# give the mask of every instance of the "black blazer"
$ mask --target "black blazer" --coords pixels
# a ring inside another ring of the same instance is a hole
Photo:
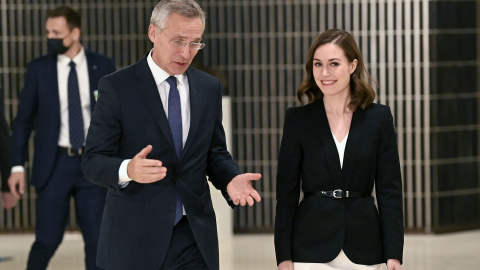
[[[298,262],[325,263],[333,260],[342,249],[351,261],[358,264],[372,265],[382,263],[391,258],[402,261],[403,245],[403,233],[402,182],[393,119],[389,107],[377,104],[370,105],[365,110],[359,109],[354,112],[344,155],[343,169],[341,168],[338,152],[328,122],[322,99],[304,106],[288,109],[285,118],[283,134],[279,155],[277,179],[277,201],[275,231],[275,246],[277,263],[287,260]],[[375,185],[378,210],[372,197],[338,199],[308,195],[299,203],[300,189],[306,194],[317,191],[330,191],[338,189],[371,193]]]
[[[54,167],[56,160],[61,117],[60,114],[60,105],[58,88],[57,65],[57,56],[52,54],[48,54],[33,60],[28,64],[25,76],[25,83],[20,96],[20,101],[17,113],[13,125],[11,162],[13,166],[19,165],[23,166],[27,158],[28,152],[28,141],[33,130],[35,130],[34,143],[34,154],[33,163],[30,181],[36,188],[41,188],[48,180],[54,169],[62,169]],[[112,59],[97,53],[85,50],[90,84],[90,102],[91,110],[93,110],[95,103],[94,91],[98,90],[98,85],[100,78],[116,70]]]
[[[0,90],[0,166],[1,188],[2,192],[9,192],[10,190],[8,186],[8,180],[10,173],[11,169],[10,162],[10,141],[9,128],[5,118],[4,107],[3,92],[1,87]]]
[[[227,184],[240,173],[238,167],[226,149],[225,133],[222,124],[222,89],[219,81],[215,77],[190,67],[186,73],[189,82],[190,94],[191,121],[188,137],[183,150],[181,160],[177,159],[169,126],[153,76],[145,57],[137,63],[106,77],[100,81],[98,101],[92,119],[86,142],[86,152],[81,162],[87,179],[99,185],[109,188],[102,222],[97,259],[97,265],[102,268],[120,270],[140,269],[145,270],[160,268],[168,249],[174,224],[175,208],[177,193],[181,197],[193,234],[209,268],[214,270],[219,268],[218,245],[215,215],[206,176],[217,188],[225,193]],[[123,189],[119,188],[119,168],[123,160],[132,158],[149,143],[154,148],[147,158],[160,160],[167,169],[167,175],[163,180],[148,184],[142,184],[132,181]]]

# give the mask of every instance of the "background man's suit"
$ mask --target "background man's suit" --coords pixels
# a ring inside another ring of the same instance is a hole
[[[222,124],[222,89],[219,81],[214,77],[190,67],[186,72],[189,84],[191,117],[189,133],[183,151],[181,159],[177,159],[170,129],[152,73],[145,57],[137,63],[102,79],[99,86],[99,98],[92,119],[86,142],[86,152],[81,162],[87,179],[109,188],[107,196],[99,243],[98,266],[103,268],[119,270],[124,269],[160,269],[168,250],[174,224],[177,191],[182,199],[189,223],[198,246],[209,268],[218,270],[218,245],[215,215],[206,176],[207,175],[216,188],[225,192],[227,184],[240,173],[236,164],[226,149],[225,136]],[[149,143],[154,148],[147,158],[160,160],[167,169],[167,175],[163,180],[148,184],[140,184],[131,180],[126,188],[119,188],[119,168],[122,161],[133,157]]]
[[[343,167],[341,167],[338,153],[328,121],[323,98],[304,106],[287,110],[278,164],[277,185],[277,205],[275,239],[277,263],[287,260],[296,262],[325,263],[334,260],[342,248],[351,261],[358,264],[372,265],[383,263],[392,258],[402,261],[403,245],[403,233],[402,190],[401,173],[392,114],[387,106],[374,104],[354,112],[346,144]],[[332,191],[338,189],[371,194],[374,186],[379,207],[378,212],[372,196],[353,198],[329,198],[311,194],[320,191]],[[300,190],[304,192],[305,196],[299,205]]]
[[[31,132],[35,129],[34,144],[34,155],[31,173],[30,182],[36,189],[38,195],[37,203],[36,240],[32,247],[29,259],[29,268],[40,269],[45,266],[37,266],[37,261],[44,261],[44,258],[54,256],[50,247],[57,246],[62,239],[68,217],[64,215],[65,208],[69,206],[70,196],[75,196],[78,223],[84,237],[87,269],[95,268],[95,256],[97,248],[99,226],[106,191],[88,182],[82,174],[80,165],[81,157],[77,156],[70,157],[60,151],[58,145],[61,119],[57,72],[57,56],[50,54],[33,60],[28,66],[24,86],[20,98],[19,108],[13,125],[12,146],[12,166],[24,165],[28,152],[28,142]],[[96,53],[85,50],[88,70],[90,93],[90,104],[92,111],[95,105],[95,97],[94,92],[97,88],[100,78],[114,71],[115,67],[111,59]],[[65,203],[56,204],[52,210],[52,201],[55,196],[61,196]],[[53,226],[47,223],[53,220],[61,220]],[[80,189],[70,195],[72,187]],[[99,209],[93,211],[85,209]],[[46,245],[50,251],[46,252]]]
[[[28,140],[33,129],[36,131],[35,134],[34,162],[30,179],[30,183],[37,188],[41,188],[48,180],[54,169],[54,165],[56,160],[60,123],[60,108],[58,90],[57,67],[57,59],[55,55],[50,54],[34,60],[28,66],[24,81],[25,83],[20,98],[20,103],[13,127],[12,150],[12,165],[23,165],[26,159],[28,152]],[[100,78],[116,70],[111,60],[96,53],[85,50],[88,65],[90,84],[90,101],[92,112],[96,103],[94,93],[98,88],[98,83]]]
[[[2,88],[0,88],[0,166],[1,188],[2,192],[9,192],[10,190],[8,186],[8,176],[9,178],[11,168],[10,163],[10,147],[9,142],[10,144],[9,128],[5,118],[3,92]]]

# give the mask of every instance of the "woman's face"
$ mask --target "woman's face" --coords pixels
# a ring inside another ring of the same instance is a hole
[[[349,62],[345,55],[344,51],[338,46],[331,43],[330,43],[319,46],[316,50],[313,59],[313,75],[316,83],[325,96],[332,96],[342,94],[349,94],[350,84],[350,76],[355,70],[358,62],[356,58],[353,62]]]

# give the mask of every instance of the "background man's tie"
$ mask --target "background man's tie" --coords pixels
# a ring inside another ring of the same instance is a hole
[[[70,142],[73,149],[77,150],[83,147],[84,141],[84,128],[82,112],[78,80],[76,71],[75,64],[72,60],[69,65],[70,65],[70,72],[68,78],[68,102],[69,120],[69,124]]]
[[[183,144],[182,133],[182,120],[180,99],[179,92],[177,88],[177,79],[173,76],[171,76],[166,80],[170,86],[170,90],[168,98],[168,119],[172,135],[176,153],[179,161],[182,153]],[[177,224],[180,219],[182,218],[183,212],[182,202],[180,196],[177,196],[177,202],[175,220],[174,224]]]

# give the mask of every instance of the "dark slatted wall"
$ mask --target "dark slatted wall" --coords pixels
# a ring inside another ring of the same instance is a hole
[[[235,232],[268,232],[273,230],[275,210],[275,182],[277,152],[281,137],[284,113],[288,107],[297,105],[294,92],[304,76],[304,60],[311,41],[322,31],[329,28],[342,28],[351,32],[357,39],[371,74],[380,82],[377,102],[387,104],[392,108],[397,128],[399,149],[404,180],[406,229],[412,231],[439,232],[480,227],[479,132],[478,42],[479,34],[477,18],[478,1],[442,1],[414,0],[407,1],[289,0],[252,1],[248,0],[201,0],[200,3],[207,12],[207,26],[204,38],[207,47],[198,55],[197,65],[221,77],[226,93],[232,97],[233,143],[230,147],[242,170],[246,172],[261,172],[265,178],[255,185],[263,194],[263,202],[252,207],[235,209],[234,222]],[[0,82],[4,92],[6,114],[10,123],[15,115],[26,63],[46,52],[44,24],[47,10],[59,4],[71,5],[81,13],[83,20],[83,44],[88,48],[114,57],[118,69],[135,62],[145,54],[151,46],[146,34],[151,10],[158,1],[98,1],[0,0]],[[32,229],[35,218],[35,192],[30,188],[19,206],[12,211],[0,211],[0,229]],[[71,227],[75,228],[74,214]]]

